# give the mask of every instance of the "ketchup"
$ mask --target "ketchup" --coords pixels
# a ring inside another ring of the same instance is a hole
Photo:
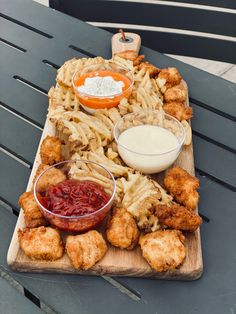
[[[66,216],[81,216],[92,213],[98,210],[104,206],[109,201],[110,197],[106,193],[103,188],[103,187],[98,184],[91,181],[82,181],[69,179],[55,185],[50,186],[47,191],[45,196],[41,200],[42,205],[50,211],[55,214]]]

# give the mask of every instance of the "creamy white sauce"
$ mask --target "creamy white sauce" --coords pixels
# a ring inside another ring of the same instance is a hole
[[[118,150],[120,155],[127,165],[144,173],[154,173],[162,171],[168,168],[176,159],[180,151],[180,146],[177,137],[171,132],[166,129],[162,128],[158,126],[148,125],[142,125],[130,128],[121,133],[118,140]],[[154,154],[152,155],[142,155],[144,154]]]
[[[79,92],[85,93],[89,95],[96,96],[111,96],[117,94],[122,93],[122,88],[124,87],[124,83],[121,81],[115,81],[111,76],[99,77],[101,76],[96,76],[94,77],[89,77],[85,79],[84,85],[79,86],[78,89]]]

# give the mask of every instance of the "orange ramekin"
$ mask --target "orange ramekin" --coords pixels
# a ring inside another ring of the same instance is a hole
[[[94,64],[83,68],[82,70],[75,72],[74,77],[73,75],[72,83],[74,90],[76,96],[82,105],[89,108],[94,109],[100,109],[116,107],[120,103],[121,99],[129,97],[132,91],[133,83],[133,76],[132,71],[124,67],[119,66],[111,62],[103,62],[105,63]],[[89,77],[94,77],[97,76],[111,76],[117,81],[122,80],[124,84],[123,90],[121,93],[108,96],[97,96],[91,95],[84,93],[78,91],[78,87],[84,84],[85,79]]]

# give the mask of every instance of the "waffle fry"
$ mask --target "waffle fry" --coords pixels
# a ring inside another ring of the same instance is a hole
[[[51,100],[53,109],[54,108],[57,108],[61,106],[66,110],[69,111],[78,111],[80,106],[80,104],[75,95],[73,88],[68,88],[64,86],[58,85],[56,88],[52,87],[49,92],[49,99]]]
[[[96,162],[101,164],[112,173],[114,177],[116,177],[127,176],[129,171],[132,172],[134,170],[128,167],[116,164],[113,160],[106,156],[104,152],[104,149],[100,147],[100,148],[93,152],[91,151],[83,152],[81,156],[90,161]]]
[[[187,146],[191,144],[192,140],[192,130],[189,124],[186,120],[185,120],[181,121],[181,122],[184,127],[186,132],[186,136],[184,144],[185,145]]]
[[[79,58],[81,59],[74,58],[65,62],[58,70],[57,73],[56,81],[61,85],[69,87],[72,87],[72,79],[75,72],[81,70],[83,67],[88,66],[94,64],[103,62],[105,60],[101,57],[98,57],[94,58]]]

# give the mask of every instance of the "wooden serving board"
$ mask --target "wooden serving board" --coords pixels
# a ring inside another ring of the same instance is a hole
[[[117,276],[148,277],[164,279],[183,280],[194,280],[200,277],[202,273],[203,267],[200,236],[199,228],[195,233],[185,233],[186,239],[185,243],[186,251],[186,258],[182,266],[178,269],[160,273],[152,270],[142,256],[140,248],[138,247],[132,251],[122,250],[109,245],[109,248],[104,258],[91,269],[87,271],[78,271],[73,268],[67,255],[65,253],[62,258],[56,261],[34,261],[30,259],[24,254],[19,245],[17,233],[20,228],[24,228],[24,216],[23,211],[21,209],[17,222],[12,239],[8,252],[7,259],[8,264],[12,269],[23,272],[53,272],[62,273],[99,275],[103,274]],[[192,144],[183,148],[175,164],[187,170],[190,174],[194,174],[194,162]],[[35,173],[38,166],[41,163],[39,151],[42,140],[48,135],[55,135],[56,131],[54,126],[47,118],[44,129],[31,174],[28,184],[27,190],[31,190]],[[159,182],[162,182],[163,173],[156,176]]]
[[[127,276],[138,277],[148,277],[164,279],[183,280],[195,280],[201,276],[203,268],[200,235],[199,228],[196,232],[185,234],[186,238],[185,244],[186,250],[186,259],[180,268],[166,272],[157,272],[151,269],[148,264],[142,256],[139,246],[131,251],[118,249],[108,244],[108,250],[104,258],[91,269],[87,271],[77,271],[71,264],[68,257],[65,252],[63,257],[55,261],[37,261],[29,259],[20,248],[18,240],[18,230],[24,228],[24,214],[22,209],[18,218],[10,246],[8,251],[7,260],[8,265],[13,269],[22,272],[50,272],[74,274],[95,275]],[[130,40],[126,42],[120,41],[120,34],[114,35],[112,39],[112,54],[125,50],[133,50],[138,52],[140,47],[141,40],[139,35],[132,33],[126,33],[126,38]],[[41,144],[44,138],[48,135],[55,135],[56,131],[54,126],[47,118],[44,129],[27,187],[27,191],[31,190],[36,170],[41,162],[39,153]],[[187,170],[190,174],[194,175],[194,162],[192,144],[182,150],[175,164]],[[162,181],[163,173],[155,176],[160,184]],[[104,226],[101,226],[99,231],[104,232]],[[187,91],[187,83],[186,88]]]

